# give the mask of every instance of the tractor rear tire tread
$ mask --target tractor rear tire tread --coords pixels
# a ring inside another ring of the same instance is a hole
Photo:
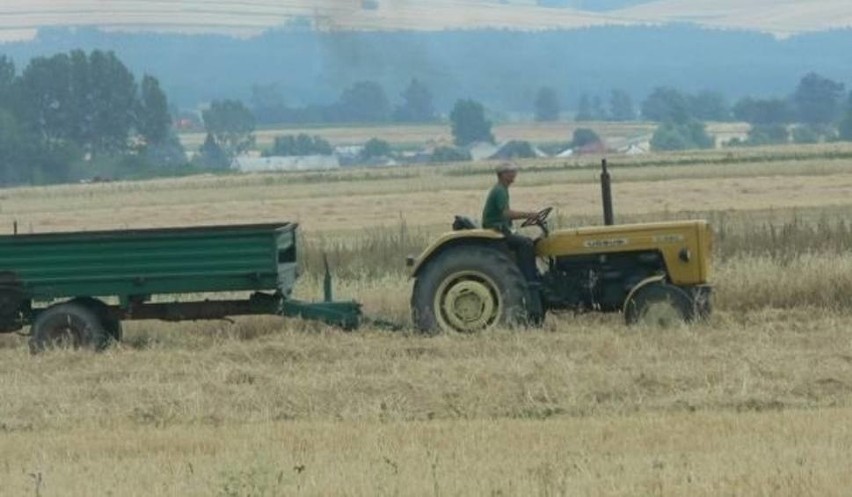
[[[437,256],[424,267],[415,281],[411,299],[412,318],[415,329],[424,334],[435,334],[441,331],[434,307],[435,294],[444,279],[459,271],[470,270],[479,271],[491,278],[501,291],[503,302],[503,310],[497,325],[512,327],[527,324],[527,305],[529,300],[527,284],[520,270],[508,251],[497,246],[477,245],[475,246],[462,246],[450,248]]]

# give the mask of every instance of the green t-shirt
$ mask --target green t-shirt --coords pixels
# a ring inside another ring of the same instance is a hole
[[[485,229],[491,229],[501,231],[511,230],[512,225],[512,221],[506,218],[504,215],[505,210],[509,208],[509,192],[507,187],[498,182],[490,191],[487,197],[482,216],[482,227]]]

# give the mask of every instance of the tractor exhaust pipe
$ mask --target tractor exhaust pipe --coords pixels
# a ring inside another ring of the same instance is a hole
[[[602,163],[601,183],[604,218],[605,225],[610,226],[615,225],[613,206],[611,184],[611,177],[607,167],[607,160],[603,158]]]

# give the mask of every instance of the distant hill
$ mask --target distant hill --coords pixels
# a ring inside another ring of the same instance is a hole
[[[529,112],[538,87],[547,85],[556,88],[566,109],[574,109],[583,92],[607,99],[612,88],[627,90],[638,103],[657,85],[670,85],[686,91],[717,90],[734,99],[746,95],[788,95],[806,72],[815,71],[848,84],[852,83],[852,66],[848,62],[852,47],[852,31],[844,30],[779,39],[767,34],[703,29],[687,26],[620,26],[561,31],[521,32],[498,30],[474,30],[431,32],[316,32],[306,29],[275,30],[247,40],[218,35],[200,35],[106,33],[96,30],[45,29],[37,40],[0,45],[0,53],[11,54],[21,67],[33,56],[81,48],[113,49],[138,73],[146,72],[158,77],[174,102],[186,108],[220,97],[250,99],[252,85],[274,85],[288,105],[334,102],[343,88],[363,79],[380,82],[394,103],[412,78],[419,78],[433,91],[439,111],[447,112],[456,98],[472,97],[481,100],[494,111]]]
[[[105,2],[101,0],[65,0],[61,1],[4,0],[0,6],[0,40],[32,39],[39,29],[47,27],[97,27],[112,31],[139,32],[177,32],[185,34],[217,33],[245,37],[258,35],[265,30],[295,23],[325,31],[338,30],[430,31],[491,28],[521,30],[574,29],[601,26],[691,23],[706,27],[758,31],[783,36],[852,26],[852,2],[847,0],[489,0],[243,0],[234,3],[217,0],[172,1],[144,0]]]

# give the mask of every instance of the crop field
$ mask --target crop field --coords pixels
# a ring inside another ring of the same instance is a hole
[[[534,30],[555,29],[571,29],[607,25],[631,25],[670,22],[689,23],[718,28],[748,29],[784,35],[850,26],[850,9],[848,3],[841,0],[811,0],[807,2],[788,0],[742,2],[733,0],[666,0],[648,1],[632,8],[600,13],[568,8],[558,9],[543,7],[530,0],[385,0],[368,9],[356,0],[245,0],[236,4],[219,0],[185,0],[181,2],[163,2],[144,0],[104,3],[97,0],[69,0],[59,3],[47,0],[7,0],[0,8],[0,17],[3,21],[0,39],[24,39],[33,37],[37,28],[57,26],[98,26],[113,30],[152,30],[197,33],[224,33],[243,36],[251,36],[295,19],[311,19],[320,30],[429,30],[493,28]],[[575,1],[570,6],[583,7],[585,2]]]
[[[315,126],[268,129],[262,129],[255,132],[256,145],[261,148],[270,148],[276,136],[304,134],[321,136],[334,145],[361,145],[373,138],[379,138],[397,146],[420,146],[430,144],[452,144],[451,128],[449,124],[433,124],[435,125]],[[619,147],[628,144],[631,140],[644,139],[649,140],[657,126],[651,123],[623,123],[601,122],[588,123],[560,122],[556,123],[504,123],[493,126],[496,142],[501,143],[511,140],[523,140],[538,144],[549,143],[570,143],[574,130],[581,127],[594,129],[612,147]],[[741,123],[710,123],[707,130],[721,141],[727,141],[732,138],[746,136],[749,125]],[[204,143],[205,133],[185,133],[180,135],[181,143],[189,150],[196,150]]]
[[[189,323],[136,322],[125,325],[125,342],[99,354],[62,351],[30,356],[24,336],[0,336],[0,495],[26,496],[159,495],[177,496],[380,495],[596,496],[847,495],[852,483],[852,334],[852,146],[835,144],[610,158],[618,221],[707,218],[716,230],[713,283],[716,288],[715,314],[709,321],[674,329],[626,328],[618,315],[551,315],[540,329],[429,337],[370,328],[351,333],[293,320],[258,318]],[[491,163],[250,175],[214,175],[175,179],[0,190],[0,232],[36,232],[276,221],[301,222],[304,275],[298,286],[299,298],[319,297],[321,254],[327,253],[335,269],[337,297],[363,301],[367,314],[406,323],[411,285],[403,261],[449,227],[453,213],[477,215],[492,179]],[[601,223],[597,158],[527,161],[512,192],[515,207],[555,206],[555,224],[564,228]]]

